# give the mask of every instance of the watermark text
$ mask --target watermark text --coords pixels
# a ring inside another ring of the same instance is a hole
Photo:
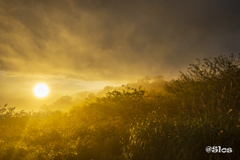
[[[232,148],[223,148],[220,146],[214,146],[210,147],[212,146],[207,146],[205,149],[206,152],[209,153],[232,153]]]

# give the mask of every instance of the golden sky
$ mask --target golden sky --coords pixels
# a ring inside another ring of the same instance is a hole
[[[185,71],[190,61],[207,57],[240,52],[240,23],[239,19],[240,13],[240,2],[236,0],[231,1],[221,0],[205,0],[199,1],[185,0],[181,1],[169,0],[131,1],[125,0],[13,0],[0,0],[0,105],[5,103],[21,108],[31,108],[47,103],[52,103],[62,96],[76,94],[83,91],[95,91],[100,90],[107,86],[125,84],[147,76],[153,77],[161,74],[167,80],[177,78],[179,71]],[[44,99],[38,99],[32,94],[32,89],[38,82],[44,82],[50,86],[50,95]]]

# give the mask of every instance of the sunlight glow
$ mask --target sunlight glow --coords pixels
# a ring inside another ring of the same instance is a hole
[[[40,83],[36,85],[33,90],[34,93],[37,97],[42,98],[47,96],[49,92],[49,89],[47,85],[43,83]]]

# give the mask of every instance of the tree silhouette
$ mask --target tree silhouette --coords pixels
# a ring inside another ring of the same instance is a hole
[[[170,93],[182,99],[185,107],[196,106],[196,104],[201,104],[199,108],[204,107],[202,108],[208,107],[208,108],[225,110],[234,109],[238,109],[240,102],[239,96],[240,92],[240,54],[236,56],[232,54],[229,56],[222,55],[214,58],[205,58],[202,63],[198,58],[196,63],[191,63],[186,73],[180,72],[180,76],[178,80],[174,80],[170,83],[166,85],[165,89]],[[187,103],[190,106],[186,106]]]

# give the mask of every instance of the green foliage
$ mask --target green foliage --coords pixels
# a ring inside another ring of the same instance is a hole
[[[225,159],[240,159],[240,115],[239,108],[240,104],[239,93],[240,71],[239,56],[230,55],[229,57],[224,56],[220,56],[216,58],[204,59],[202,64],[199,59],[197,64],[191,64],[187,73],[181,73],[180,78],[167,84],[165,92],[147,91],[141,88],[135,89],[128,86],[121,90],[116,90],[107,93],[105,97],[91,98],[82,106],[72,108],[70,112],[64,112],[56,110],[52,110],[47,106],[43,106],[40,111],[27,113],[23,111],[16,112],[14,108],[7,108],[7,105],[0,107],[0,159],[7,160],[89,160],[159,160],[177,160],[181,159],[188,160],[193,160],[212,159],[216,160]],[[204,149],[208,146],[214,146],[231,147],[234,152],[230,154],[222,154],[206,153]]]

